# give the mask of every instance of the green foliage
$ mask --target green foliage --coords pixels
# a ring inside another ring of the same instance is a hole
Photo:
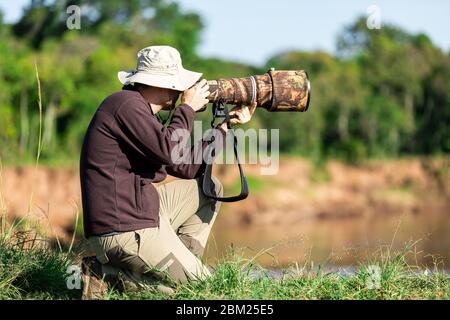
[[[35,238],[27,239],[22,239],[20,231],[13,236],[0,239],[0,299],[23,299],[27,298],[50,299],[79,298],[80,294],[75,290],[71,290],[67,289],[66,281],[67,275],[66,271],[71,262],[67,254],[51,250],[45,246],[46,243],[41,240]]]
[[[169,296],[151,288],[144,289],[134,292],[124,292],[111,287],[106,299],[287,299],[439,299],[449,300],[450,296],[450,276],[438,268],[438,260],[433,271],[424,270],[406,263],[407,256],[415,252],[414,243],[406,245],[404,250],[393,253],[389,247],[382,247],[367,261],[361,263],[355,272],[344,274],[333,272],[324,272],[321,267],[312,270],[310,262],[303,266],[295,265],[287,269],[281,269],[277,272],[267,270],[256,264],[255,259],[269,250],[264,250],[251,259],[243,258],[241,254],[233,248],[215,264],[212,276],[201,280],[175,285],[175,294]],[[67,289],[68,266],[77,265],[81,259],[80,255],[70,251],[66,252],[50,248],[45,241],[38,239],[31,229],[20,230],[17,226],[1,230],[0,239],[0,299],[80,299],[81,289]],[[373,274],[374,267],[378,273],[374,281]]]
[[[365,19],[361,18],[345,29],[338,38],[339,55],[334,57],[322,52],[309,53],[303,52],[285,52],[271,58],[265,67],[275,67],[279,69],[304,69],[308,71],[312,85],[311,109],[302,117],[270,115],[263,116],[263,125],[289,129],[280,137],[281,150],[287,152],[292,152],[317,157],[330,156],[339,157],[351,162],[357,162],[368,157],[393,156],[404,154],[448,153],[450,100],[449,93],[450,71],[448,67],[450,63],[450,56],[434,46],[424,34],[412,35],[393,26],[386,25],[380,30],[368,30],[365,24]]]
[[[283,153],[304,155],[318,161],[326,157],[337,157],[352,162],[357,162],[369,157],[397,156],[407,154],[449,153],[450,147],[450,56],[435,46],[425,34],[410,34],[394,26],[385,25],[381,30],[368,30],[362,17],[346,28],[337,39],[338,56],[322,52],[282,52],[269,59],[264,67],[258,67],[212,58],[199,57],[197,50],[203,25],[202,19],[195,12],[183,12],[177,3],[163,0],[104,1],[96,0],[80,0],[75,3],[89,6],[90,10],[82,10],[81,30],[68,30],[66,25],[64,9],[75,1],[64,0],[48,1],[37,0],[31,2],[18,22],[13,25],[6,24],[0,19],[0,140],[0,156],[5,162],[26,161],[33,158],[38,142],[35,133],[39,122],[34,66],[36,60],[40,71],[43,100],[43,162],[55,161],[56,156],[71,162],[77,159],[84,133],[95,110],[104,98],[121,87],[117,79],[117,70],[134,69],[136,52],[144,46],[159,44],[167,44],[179,48],[185,67],[203,72],[206,79],[244,76],[263,73],[270,67],[281,69],[303,69],[308,72],[312,85],[311,107],[306,114],[272,113],[258,110],[251,125],[255,127],[280,129],[280,148]],[[208,123],[210,112],[203,112],[198,118]]]
[[[276,276],[256,264],[251,260],[243,259],[240,255],[233,251],[217,263],[213,276],[202,281],[192,281],[178,286],[174,295],[170,297],[155,291],[144,290],[133,293],[126,293],[110,290],[109,299],[213,299],[276,299],[289,300],[308,299],[356,299],[360,300],[377,299],[397,300],[412,299],[448,299],[450,292],[450,276],[437,269],[432,272],[416,269],[406,263],[404,258],[412,252],[408,244],[402,252],[390,252],[389,248],[380,248],[380,255],[367,262],[362,263],[354,273],[346,274],[321,271],[321,268],[311,270],[306,263],[302,268],[296,267],[282,271]],[[375,267],[379,273],[379,282],[373,279],[373,271]]]

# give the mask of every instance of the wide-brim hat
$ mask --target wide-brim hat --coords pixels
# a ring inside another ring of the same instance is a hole
[[[182,65],[180,53],[176,49],[169,46],[151,46],[143,49],[138,52],[136,70],[126,71],[120,71],[118,74],[119,81],[124,85],[135,83],[139,83],[151,86],[170,89],[174,90],[183,91],[193,86],[201,77],[202,73],[195,72],[185,69]]]

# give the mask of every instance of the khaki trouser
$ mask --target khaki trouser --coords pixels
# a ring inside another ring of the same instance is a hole
[[[196,279],[211,275],[210,271],[200,260],[203,253],[212,227],[220,207],[220,203],[205,197],[202,192],[199,178],[190,180],[177,180],[157,187],[160,200],[160,227],[149,228],[107,236],[90,237],[89,242],[97,257],[100,262],[111,269],[118,268],[132,276],[136,281],[146,281],[149,277],[153,279],[161,279],[161,275],[167,275],[174,280],[184,282],[187,278]],[[218,180],[213,178],[216,195],[223,196],[223,187]]]

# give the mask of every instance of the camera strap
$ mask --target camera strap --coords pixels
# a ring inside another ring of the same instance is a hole
[[[234,196],[226,197],[218,197],[214,192],[214,183],[211,178],[212,172],[213,161],[215,156],[215,148],[211,150],[211,158],[207,161],[205,170],[203,175],[202,184],[202,190],[205,196],[212,199],[219,201],[226,202],[234,202],[246,199],[249,193],[247,181],[242,167],[239,158],[237,147],[237,139],[235,135],[231,126],[230,118],[228,113],[228,109],[222,98],[213,103],[213,118],[211,122],[211,127],[214,128],[214,123],[217,118],[224,118],[226,122],[228,130],[233,138],[233,145],[235,158],[238,166],[240,177],[241,186],[241,190],[239,194]]]

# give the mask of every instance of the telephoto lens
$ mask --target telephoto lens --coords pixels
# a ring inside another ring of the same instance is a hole
[[[287,111],[302,112],[308,110],[310,99],[310,84],[307,73],[303,70],[275,70],[272,68],[266,74],[240,78],[209,80],[208,82],[210,94],[208,98],[210,102],[215,102],[222,98],[225,103],[233,105],[249,105],[256,100],[258,107],[274,112]]]

